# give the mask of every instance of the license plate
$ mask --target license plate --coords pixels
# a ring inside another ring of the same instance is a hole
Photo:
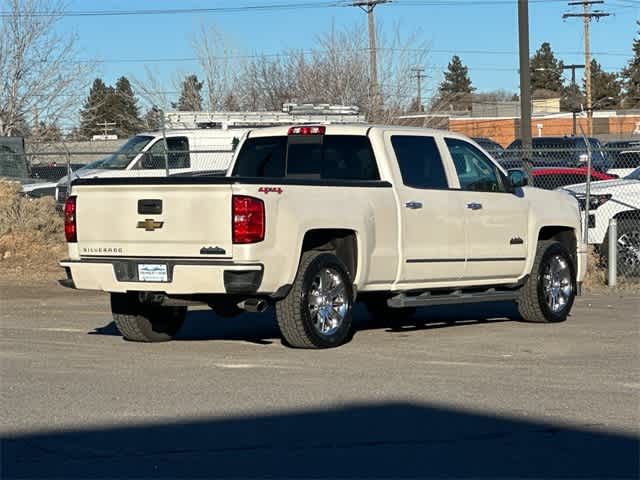
[[[138,277],[139,281],[144,282],[168,282],[167,264],[138,264]]]

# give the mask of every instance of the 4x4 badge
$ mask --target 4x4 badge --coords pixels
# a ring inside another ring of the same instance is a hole
[[[163,226],[164,222],[160,221],[156,221],[152,219],[146,219],[143,221],[141,221],[137,223],[137,228],[141,229],[145,229],[145,231],[154,231],[157,229],[161,229]]]
[[[259,187],[258,192],[266,194],[272,193],[282,194],[284,190],[280,187]]]

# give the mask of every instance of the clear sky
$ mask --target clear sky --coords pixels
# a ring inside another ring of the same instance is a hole
[[[312,47],[316,36],[329,29],[332,23],[343,25],[359,24],[366,30],[366,15],[354,7],[324,6],[315,8],[302,8],[279,11],[256,11],[232,13],[67,17],[59,24],[62,30],[77,33],[83,57],[102,60],[95,74],[110,83],[122,75],[143,79],[146,65],[154,69],[167,85],[175,71],[200,73],[196,61],[145,62],[136,60],[191,58],[195,56],[192,45],[195,31],[202,25],[215,24],[243,53],[276,53],[290,48],[305,49]],[[429,81],[431,88],[441,80],[441,73],[453,54],[458,54],[468,66],[473,83],[481,91],[505,89],[515,92],[518,88],[517,21],[517,0],[458,0],[431,2],[424,0],[397,0],[376,8],[376,20],[389,28],[398,23],[407,30],[420,30],[422,38],[430,44],[429,64],[435,68]],[[636,21],[640,16],[640,0],[608,0],[604,5],[594,7],[613,14],[592,24],[592,48],[595,57],[606,70],[620,70],[631,58],[631,45],[637,30]],[[550,42],[557,56],[567,63],[584,63],[582,19],[562,19],[563,12],[580,10],[557,0],[530,0],[531,54],[545,41]],[[296,3],[287,0],[69,0],[70,11],[231,7]],[[297,3],[329,3],[318,0],[299,0]]]

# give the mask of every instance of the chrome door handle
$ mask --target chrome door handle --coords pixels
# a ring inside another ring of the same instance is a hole
[[[423,203],[418,201],[409,201],[405,203],[405,207],[411,209],[420,209],[423,207]]]
[[[467,204],[467,208],[473,210],[479,210],[483,208],[482,204],[476,202],[472,202]]]

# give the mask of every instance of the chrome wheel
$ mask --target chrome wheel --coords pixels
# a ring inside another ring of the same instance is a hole
[[[619,236],[617,241],[618,249],[618,266],[622,274],[633,272],[640,268],[640,231],[636,230],[626,232]]]
[[[545,301],[550,310],[554,313],[558,313],[564,310],[571,300],[573,293],[573,286],[570,266],[567,260],[558,254],[550,258],[542,274],[542,285]]]
[[[328,267],[321,269],[314,277],[307,298],[308,307],[311,321],[318,334],[325,336],[331,336],[339,330],[345,319],[349,311],[350,305],[350,300],[345,287],[344,281],[339,272],[332,268]]]

